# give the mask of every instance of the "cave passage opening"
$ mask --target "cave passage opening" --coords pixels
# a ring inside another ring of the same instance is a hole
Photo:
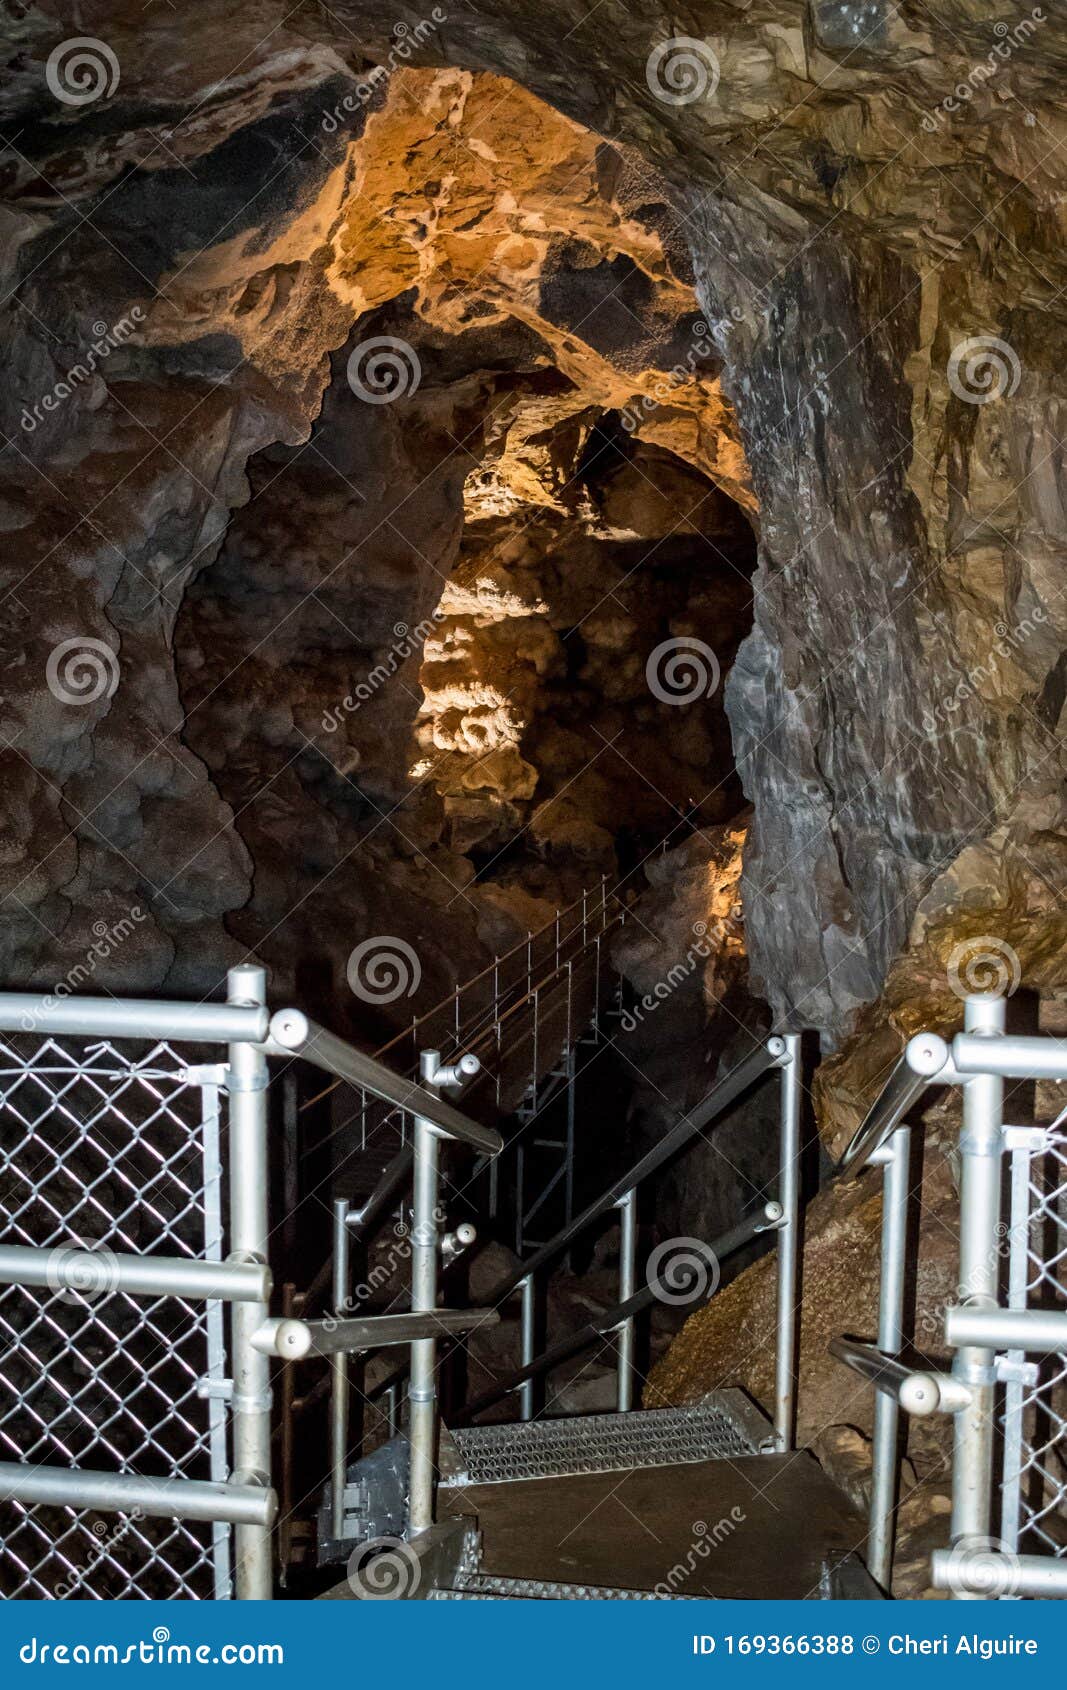
[[[724,706],[724,681],[751,623],[757,511],[712,329],[701,312],[671,193],[639,159],[604,144],[515,85],[465,72],[401,72],[366,121],[326,276],[348,305],[348,335],[331,353],[309,438],[265,447],[248,461],[249,499],[232,513],[221,548],[186,590],[175,639],[188,745],[207,767],[252,864],[250,897],[226,918],[231,937],[270,966],[273,991],[413,1073],[420,1055],[412,1021],[465,985],[599,887],[625,916],[610,933],[611,1025],[589,1040],[582,1025],[533,1037],[525,1074],[472,1094],[471,1107],[503,1127],[508,1143],[494,1196],[463,1159],[444,1158],[451,1209],[480,1228],[471,1295],[636,1158],[709,1089],[717,1072],[766,1031],[765,1010],[748,995],[739,872],[747,819]],[[320,1280],[334,1202],[364,1203],[404,1144],[405,1122],[349,1087],[313,1085],[291,1096],[285,1278]],[[643,1235],[715,1238],[772,1192],[777,1122],[756,1098],[745,1120],[731,1116],[643,1195]],[[548,1292],[565,1321],[613,1295],[619,1240],[609,1224],[577,1245]],[[546,1387],[562,1406],[609,1406],[611,1365],[584,1356]],[[362,1266],[373,1307],[402,1306],[408,1269],[390,1240]],[[515,1323],[509,1317],[475,1362],[496,1373],[514,1360]],[[660,1309],[640,1363],[646,1368],[687,1313],[684,1304]],[[575,1155],[567,1180],[551,1180],[576,1117]]]

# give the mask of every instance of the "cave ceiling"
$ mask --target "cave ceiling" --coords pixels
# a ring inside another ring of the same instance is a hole
[[[504,485],[542,536],[565,529],[572,554],[621,543],[618,511],[563,500],[599,418],[630,414],[646,472],[701,476],[759,528],[751,632],[728,631],[725,700],[739,777],[752,808],[742,888],[752,983],[784,1024],[816,1027],[831,1044],[873,1017],[892,1045],[917,1020],[950,1026],[975,966],[1054,996],[1065,980],[1062,718],[1066,648],[1063,334],[1066,22],[1052,10],[963,0],[757,0],[662,11],[656,4],[185,6],[4,4],[2,200],[6,357],[2,489],[5,530],[5,968],[10,981],[43,978],[85,947],[94,925],[141,899],[147,910],[119,970],[127,986],[204,987],[203,968],[266,940],[295,904],[283,868],[295,849],[351,930],[399,930],[414,897],[442,909],[440,972],[460,941],[446,926],[470,899],[472,831],[499,822],[464,795],[466,747],[425,709],[422,648],[361,739],[320,778],[307,745],[327,705],[308,651],[341,653],[330,618],[377,660],[393,627],[432,618],[458,561],[447,612],[453,643],[480,620],[462,594]],[[366,407],[357,427],[347,360],[372,335],[413,346],[424,378],[400,404]],[[50,656],[76,639],[97,641],[98,695],[74,708],[46,684]],[[420,733],[451,762],[426,811],[389,822]],[[531,579],[523,617],[550,670],[566,613]],[[89,380],[66,380],[85,348],[126,323]],[[364,884],[345,869],[356,833],[383,851]],[[360,490],[347,502],[316,479],[316,456]],[[489,802],[528,804],[516,763]],[[681,605],[671,631],[714,635]],[[484,509],[464,533],[464,501],[481,485]],[[491,945],[480,894],[466,917]],[[285,544],[263,550],[258,511]],[[285,488],[319,502],[309,523]],[[483,603],[479,641],[503,619]]]

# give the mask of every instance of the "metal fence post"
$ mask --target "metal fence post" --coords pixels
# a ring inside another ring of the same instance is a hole
[[[798,1280],[798,1245],[801,1131],[801,1039],[796,1033],[771,1041],[771,1048],[778,1056],[780,1075],[780,1150],[779,1201],[783,1214],[777,1230],[776,1345],[775,1400],[774,1426],[777,1449],[782,1453],[793,1448],[795,1412],[795,1364]]]
[[[961,1138],[959,1294],[961,1303],[989,1307],[998,1303],[999,1257],[997,1233],[1001,1207],[1001,1177],[1003,1081],[999,1076],[979,1073],[972,1078],[963,1090],[963,1125]],[[954,1417],[952,1543],[987,1538],[990,1530],[994,1444],[994,1350],[968,1345],[955,1351],[952,1374],[969,1393],[967,1402]],[[987,995],[969,997],[965,1004],[965,1032],[995,1037],[1005,1029],[1005,1000]],[[984,1600],[978,1592],[957,1588],[951,1593],[955,1599]]]
[[[620,1249],[619,1302],[624,1303],[634,1296],[636,1289],[637,1227],[637,1193],[634,1187],[619,1198],[616,1206],[620,1214]],[[617,1412],[629,1412],[633,1407],[633,1390],[635,1335],[635,1319],[631,1315],[617,1328]]]
[[[536,1286],[533,1274],[526,1276],[521,1283],[521,1361],[523,1366],[533,1361],[535,1352],[536,1304]],[[520,1420],[527,1421],[533,1419],[535,1381],[532,1377],[523,1382],[519,1389]]]
[[[436,1442],[436,1339],[423,1337],[411,1344],[409,1403],[410,1486],[409,1493],[409,1533],[413,1536],[433,1525]],[[412,1313],[432,1312],[437,1305],[438,1239],[438,1168],[439,1140],[433,1124],[417,1114],[414,1120],[413,1206],[411,1300]],[[424,1051],[419,1059],[422,1082],[431,1087],[440,1062],[438,1051]]]
[[[348,1353],[341,1351],[331,1357],[330,1438],[331,1460],[331,1532],[336,1541],[344,1537],[345,1493],[347,1481],[350,1386]],[[332,1299],[335,1314],[341,1319],[349,1313],[350,1271],[350,1242],[347,1199],[341,1198],[333,1201],[333,1258]]]
[[[234,1259],[266,1263],[268,1243],[266,1092],[269,1078],[267,1060],[252,1044],[241,1042],[228,1045],[230,1249]],[[271,1488],[270,1360],[254,1348],[250,1339],[270,1316],[267,1302],[235,1302],[231,1314],[233,1382],[232,1407],[234,1482]],[[264,1525],[236,1525],[235,1588],[238,1599],[264,1599],[272,1597],[272,1554],[270,1529]],[[261,966],[243,963],[228,972],[228,1003],[261,1005],[266,1003],[266,973]]]
[[[897,1358],[902,1347],[911,1143],[911,1128],[899,1127],[883,1148],[883,1173],[880,1294],[877,1345],[882,1353]],[[893,1519],[897,1500],[898,1468],[899,1400],[891,1392],[875,1391],[872,1449],[872,1469],[867,1564],[872,1577],[886,1590],[890,1588],[894,1542]]]

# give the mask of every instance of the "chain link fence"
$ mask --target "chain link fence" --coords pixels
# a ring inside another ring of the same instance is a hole
[[[1067,1353],[1057,1352],[1035,1359],[1020,1352],[1009,1352],[1003,1420],[1002,1538],[1009,1551],[1067,1558]],[[1012,1148],[1008,1306],[1012,1309],[1067,1310],[1067,1134],[1061,1123]]]
[[[133,1297],[117,1288],[113,1260],[119,1252],[221,1261],[223,1200],[218,1071],[189,1065],[191,1054],[160,1042],[38,1038],[30,1032],[0,1038],[0,1218],[5,1242],[50,1250],[47,1286],[12,1284],[0,1288],[0,1335],[6,1355],[0,1377],[0,1460],[154,1477],[223,1480],[227,1477],[224,1304],[175,1296]],[[148,1598],[229,1596],[230,1592],[230,1525],[7,1501],[0,1503],[0,1594],[5,1597]]]

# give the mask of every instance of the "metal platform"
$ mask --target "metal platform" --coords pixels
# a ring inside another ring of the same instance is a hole
[[[462,1428],[450,1434],[455,1453],[442,1451],[442,1485],[454,1489],[477,1485],[632,1470],[752,1456],[773,1449],[773,1431],[764,1417],[739,1390],[725,1390],[689,1407],[624,1414],[604,1414]]]
[[[866,1527],[810,1456],[803,1452],[694,1461],[466,1486],[442,1494],[442,1503],[478,1525],[477,1563],[440,1583],[458,1597],[558,1599],[790,1599],[877,1598],[880,1594],[856,1558]]]
[[[656,1592],[631,1590],[600,1586],[474,1575],[457,1576],[453,1587],[433,1589],[427,1599],[438,1600],[662,1600]]]

